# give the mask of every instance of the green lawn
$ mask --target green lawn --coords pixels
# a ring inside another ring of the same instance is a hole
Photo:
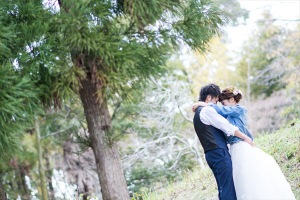
[[[256,146],[273,156],[281,168],[291,186],[296,197],[296,199],[300,199],[300,124],[300,120],[296,120],[293,125],[288,125],[271,134],[258,135],[254,141]],[[197,200],[201,199],[205,200],[210,199],[217,199],[217,187],[211,170],[207,167],[207,169],[203,170],[196,168],[191,172],[186,172],[181,182],[169,183],[169,186],[158,191],[147,193],[132,199],[155,200]]]

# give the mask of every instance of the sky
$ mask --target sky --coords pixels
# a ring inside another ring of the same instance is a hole
[[[300,19],[300,0],[236,0],[240,3],[241,7],[246,9],[250,11],[249,16],[245,23],[241,19],[241,24],[235,27],[229,26],[225,27],[224,31],[227,36],[228,40],[226,40],[226,46],[228,49],[228,53],[229,57],[233,59],[233,62],[237,62],[239,58],[238,54],[239,55],[242,49],[242,44],[250,37],[252,32],[256,27],[256,21],[262,19],[262,12],[265,10],[269,10],[274,18],[278,20],[273,24],[284,27],[292,29],[296,27],[296,25],[300,23],[300,21],[289,21]],[[188,52],[187,48],[182,48],[182,55],[179,57],[182,61],[184,66],[188,67],[191,63],[194,57]]]
[[[290,20],[295,20],[300,19],[300,0],[238,0],[242,8],[246,9],[251,12],[247,20],[245,25],[240,25],[236,27],[226,27],[225,31],[228,35],[230,42],[227,46],[229,50],[232,54],[238,53],[243,43],[251,34],[251,32],[256,28],[255,21],[256,21],[262,18],[262,13],[265,9],[269,10],[275,19],[279,19],[274,23],[277,25],[290,28],[294,28],[300,21],[287,21]]]

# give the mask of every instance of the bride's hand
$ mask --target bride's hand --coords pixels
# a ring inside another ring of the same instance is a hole
[[[194,103],[192,106],[192,111],[195,112],[198,107],[201,106],[207,106],[207,103],[200,101],[201,102]]]

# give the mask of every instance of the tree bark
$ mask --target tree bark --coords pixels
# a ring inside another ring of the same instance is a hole
[[[9,185],[10,185],[12,191],[14,191],[14,185],[11,179],[9,180],[7,181],[9,181]]]
[[[95,158],[102,194],[104,200],[126,200],[130,199],[121,163],[118,147],[114,141],[110,141],[105,132],[107,130],[111,127],[111,119],[106,102],[100,103],[98,97],[97,92],[98,92],[96,84],[92,83],[93,82],[88,78],[81,81],[82,87],[80,90],[80,96],[83,104],[89,132],[91,140],[91,146],[93,150]]]
[[[22,184],[22,199],[30,199],[30,193],[28,187],[26,183],[26,181],[25,177],[27,173],[26,174],[26,170],[24,164],[25,163],[18,163],[18,169],[20,177],[20,180]]]
[[[87,185],[87,183],[86,185],[84,181],[83,183],[84,187],[83,200],[88,200],[89,189]]]
[[[7,200],[7,199],[4,187],[2,184],[2,175],[0,171],[0,199],[3,200]]]
[[[35,120],[36,136],[37,149],[38,155],[39,169],[39,173],[41,184],[42,198],[43,200],[47,200],[48,199],[47,196],[46,179],[45,176],[45,169],[43,164],[42,151],[41,143],[40,132],[38,119]]]
[[[53,175],[51,167],[50,169],[50,164],[49,157],[47,149],[45,149],[45,153],[46,165],[46,176],[49,188],[49,196],[51,200],[55,200],[54,190],[52,182],[52,175]]]
[[[17,166],[15,170],[16,180],[18,191],[22,192],[22,184],[20,175],[18,167]]]

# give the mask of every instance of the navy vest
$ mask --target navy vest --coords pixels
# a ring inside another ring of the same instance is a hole
[[[219,148],[224,148],[222,149],[228,150],[227,144],[224,132],[210,125],[207,125],[202,122],[200,118],[200,114],[201,110],[205,107],[198,107],[195,113],[193,121],[194,123],[194,127],[201,144],[204,149],[205,154],[207,151]]]

